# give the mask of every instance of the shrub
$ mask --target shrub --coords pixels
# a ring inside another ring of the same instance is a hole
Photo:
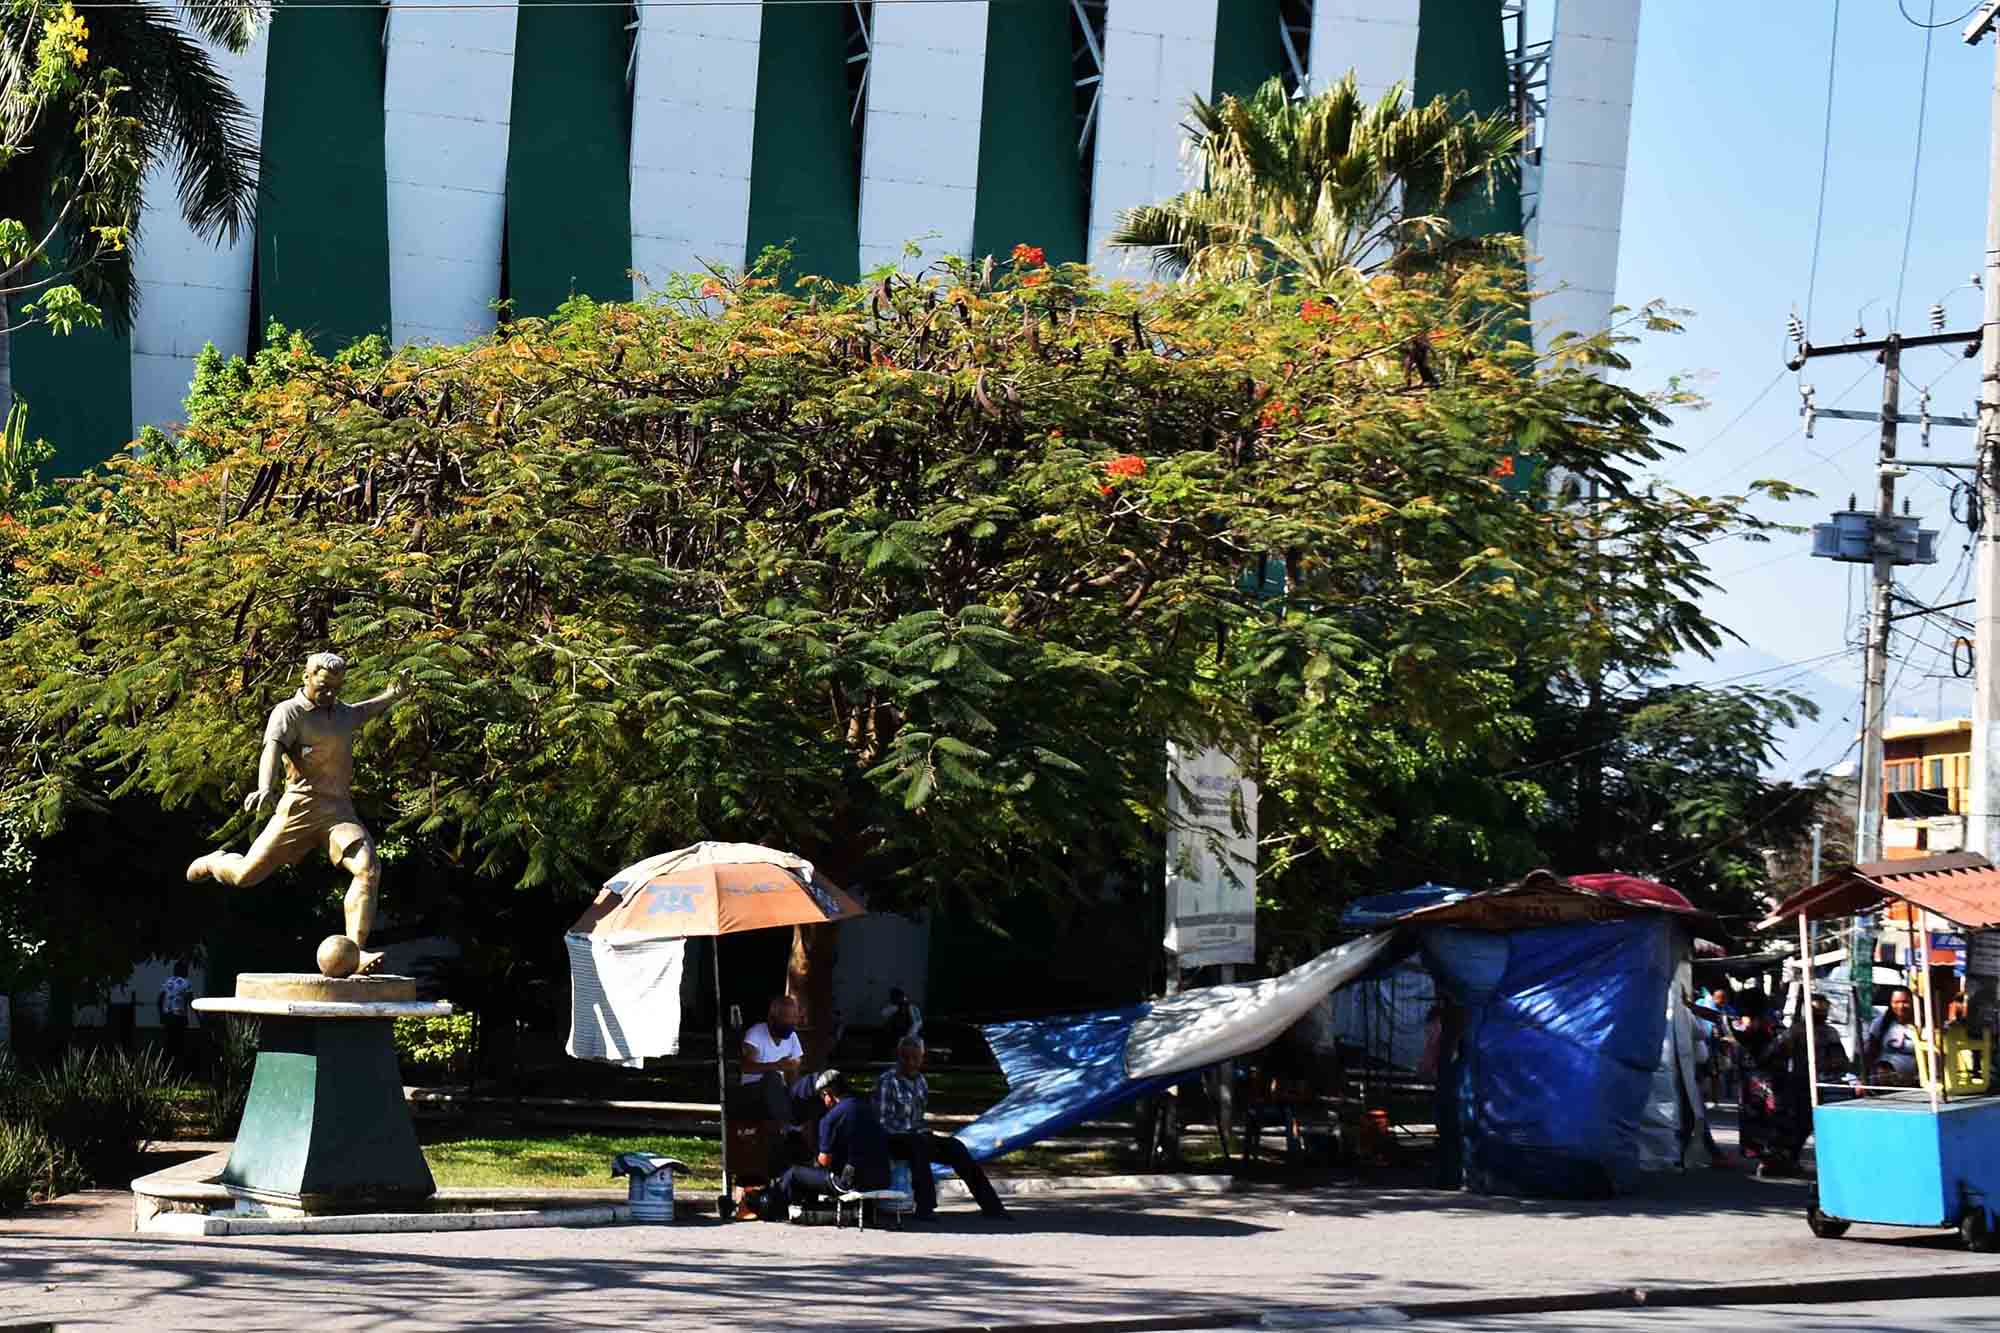
[[[65,1193],[83,1183],[83,1174],[74,1154],[31,1122],[0,1119],[0,1213],[17,1211],[36,1198],[49,1198]]]
[[[231,1016],[222,1029],[219,1047],[208,1091],[208,1113],[212,1132],[217,1138],[232,1139],[238,1130],[251,1085],[259,1039],[259,1024],[255,1019]]]
[[[462,1012],[443,1017],[398,1019],[395,1025],[395,1044],[405,1071],[416,1081],[455,1083],[464,1081],[472,1059],[474,1040],[474,1020],[471,1014]]]
[[[15,1080],[13,1120],[38,1130],[73,1155],[84,1180],[95,1183],[124,1183],[146,1145],[161,1136],[172,1122],[173,1089],[178,1080],[169,1062],[155,1049],[134,1055],[115,1049],[87,1050],[71,1047],[56,1065],[35,1077]]]

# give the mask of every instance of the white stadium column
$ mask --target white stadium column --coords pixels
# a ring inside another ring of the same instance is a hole
[[[495,318],[491,306],[499,295],[516,19],[515,8],[423,8],[395,8],[387,18],[384,123],[392,335],[398,346],[412,341],[457,342],[491,331]]]
[[[1414,80],[1420,0],[1314,0],[1309,60],[1311,88],[1322,92],[1353,70],[1361,96],[1369,100],[1377,99],[1396,83],[1410,84]]]
[[[762,18],[760,5],[699,6],[642,8],[634,74],[630,201],[635,297],[643,297],[676,273],[699,271],[702,260],[739,268],[745,257]]]
[[[1113,0],[1106,9],[1101,92],[1096,130],[1087,254],[1106,267],[1129,261],[1105,252],[1104,246],[1122,211],[1173,196],[1192,184],[1180,154],[1189,99],[1213,92],[1217,0]]]
[[[148,174],[133,267],[141,301],[133,322],[130,349],[132,425],[134,435],[145,425],[161,425],[181,419],[195,356],[210,341],[225,355],[243,355],[247,349],[255,252],[255,220],[249,220],[233,242],[196,237],[183,218],[178,197],[178,172],[172,162],[161,162]],[[209,46],[210,55],[250,115],[249,137],[254,144],[261,134],[268,34],[263,31],[242,55]]]
[[[924,255],[904,267],[915,270],[945,255],[969,256],[972,250],[979,161],[989,5],[985,2],[935,5],[879,5],[873,10],[871,51],[867,76],[860,211],[860,267],[864,272],[883,263],[902,263],[905,243],[919,242]]]
[[[1606,326],[1614,301],[1641,0],[1591,0],[1588,4],[1560,3],[1556,6],[1548,75],[1547,108],[1537,206],[1528,239],[1534,287],[1545,294],[1536,300],[1533,312],[1538,346],[1557,331],[1592,333]]]

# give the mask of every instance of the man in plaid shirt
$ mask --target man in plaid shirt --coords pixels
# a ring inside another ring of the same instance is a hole
[[[917,1218],[933,1216],[936,1208],[936,1186],[930,1163],[937,1161],[949,1166],[968,1187],[982,1212],[990,1218],[1005,1218],[1006,1211],[990,1182],[960,1139],[929,1131],[926,1126],[928,1086],[922,1071],[925,1057],[925,1046],[919,1038],[905,1037],[897,1046],[897,1068],[878,1079],[876,1097],[878,1116],[888,1137],[891,1159],[909,1161]]]

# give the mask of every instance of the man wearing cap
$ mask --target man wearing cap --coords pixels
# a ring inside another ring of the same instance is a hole
[[[813,1084],[826,1110],[819,1122],[819,1149],[815,1165],[790,1167],[772,1184],[762,1189],[744,1191],[736,1215],[740,1219],[784,1220],[791,1204],[815,1197],[833,1197],[850,1188],[865,1191],[887,1188],[891,1177],[887,1137],[871,1104],[853,1095],[842,1071],[830,1069],[820,1074]]]

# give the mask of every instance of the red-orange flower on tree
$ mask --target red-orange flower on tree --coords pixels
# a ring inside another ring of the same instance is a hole
[[[1108,461],[1103,465],[1107,473],[1117,478],[1142,476],[1148,470],[1144,458],[1134,455],[1123,455]]]
[[[1016,245],[1011,252],[1011,257],[1015,265],[1023,267],[1040,267],[1046,263],[1044,247],[1022,243]]]

